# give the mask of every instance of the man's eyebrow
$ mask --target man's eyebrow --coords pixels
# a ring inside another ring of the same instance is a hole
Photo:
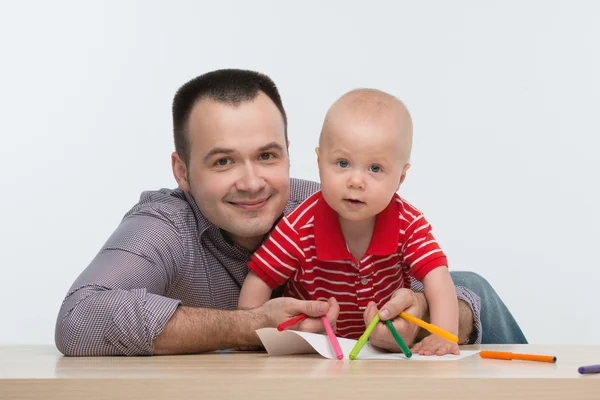
[[[280,143],[276,142],[272,142],[268,144],[259,148],[259,152],[262,152],[270,150],[276,149],[283,152],[284,150],[283,146]]]
[[[212,148],[203,158],[203,161],[206,162],[212,157],[218,154],[230,154],[234,152],[234,151],[235,150],[226,148],[218,147],[214,147],[216,148]]]

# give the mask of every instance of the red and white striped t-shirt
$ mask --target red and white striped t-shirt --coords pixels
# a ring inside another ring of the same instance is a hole
[[[397,289],[411,286],[411,274],[420,281],[432,269],[447,265],[447,259],[431,232],[431,227],[419,211],[396,194],[388,206],[377,216],[370,244],[364,256],[356,261],[348,250],[339,222],[337,214],[326,202],[319,191],[308,198],[279,222],[260,248],[253,254],[248,264],[249,268],[268,284],[273,289],[287,282],[284,295],[306,300],[325,300],[333,296],[340,303],[340,313],[336,324],[338,336],[357,339],[364,331],[365,326],[362,314],[368,303],[373,300],[380,308]]]

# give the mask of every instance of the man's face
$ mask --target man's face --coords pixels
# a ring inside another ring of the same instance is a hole
[[[258,246],[262,238],[271,228],[275,221],[282,213],[289,198],[289,162],[283,117],[274,103],[264,93],[260,92],[255,99],[234,106],[205,99],[198,102],[193,108],[188,121],[188,139],[190,147],[190,159],[187,171],[187,180],[178,179],[179,187],[191,193],[203,214],[211,222],[225,231],[233,241],[251,250]],[[177,154],[173,155],[174,172],[177,178]]]

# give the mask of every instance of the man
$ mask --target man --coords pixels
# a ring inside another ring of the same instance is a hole
[[[246,262],[279,218],[317,190],[319,184],[289,178],[289,165],[286,115],[276,85],[266,76],[252,71],[218,70],[198,77],[179,88],[173,103],[175,150],[172,156],[173,173],[180,188],[143,193],[138,204],[132,208],[92,262],[73,284],[62,305],[56,324],[56,346],[66,355],[136,355],[193,353],[231,347],[260,346],[255,330],[262,327],[272,327],[300,313],[312,316],[297,326],[299,330],[317,331],[322,329],[319,316],[325,314],[334,323],[340,308],[335,300],[306,302],[289,298],[275,298],[254,310],[236,310],[240,287],[247,272]],[[481,341],[482,335],[478,291],[489,297],[499,322],[488,327],[499,334],[499,340],[518,340],[520,331],[508,311],[490,288],[477,275],[466,275],[471,290],[457,286],[459,305],[459,336],[461,343]],[[427,318],[427,305],[419,285],[413,285],[414,291],[400,288],[380,312],[382,319],[391,319],[404,309],[418,317]],[[395,350],[395,342],[386,329],[378,327],[370,338],[373,344]],[[403,336],[412,343],[419,329],[396,317],[394,323]],[[371,307],[365,310],[364,318],[367,323],[378,310]],[[460,283],[461,276],[456,273],[453,278]]]

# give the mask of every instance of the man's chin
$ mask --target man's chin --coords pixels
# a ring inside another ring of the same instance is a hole
[[[269,220],[260,221],[241,221],[241,219],[238,219],[239,223],[232,227],[232,230],[236,236],[249,238],[256,237],[261,237],[269,233],[273,225],[273,222]]]
[[[263,240],[270,230],[273,224],[264,224],[256,225],[257,224],[244,225],[238,224],[234,226],[230,226],[230,229],[225,229],[232,240],[239,245],[251,251],[255,251],[259,247]]]

